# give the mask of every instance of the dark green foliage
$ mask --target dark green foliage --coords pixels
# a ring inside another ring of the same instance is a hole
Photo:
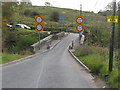
[[[31,11],[29,10],[25,10],[24,13],[25,16],[30,16],[31,15]]]
[[[31,13],[31,17],[40,16],[40,14],[36,11],[32,11]]]
[[[107,16],[111,15],[111,10],[106,10],[108,11],[99,11],[98,13],[102,16]]]
[[[36,11],[32,11],[28,9],[27,8],[24,12],[24,15],[27,16],[34,18],[36,16],[40,16],[39,12]]]
[[[13,53],[14,52],[13,49],[16,44],[18,40],[16,32],[9,32],[5,37],[5,48],[7,48],[7,50],[10,54],[11,51]]]
[[[33,34],[34,35],[22,35],[18,36],[18,42],[17,40],[16,44],[13,49],[15,52],[19,52],[24,50],[28,50],[30,48],[30,44],[31,45],[36,42],[37,42],[37,36]]]
[[[8,31],[9,33],[8,32],[4,38],[4,46],[5,44],[4,48],[5,48],[4,52],[15,53],[20,53],[22,51],[27,51],[25,50],[29,51],[32,44],[36,43],[38,40],[38,34],[35,32],[26,31],[22,31],[18,30],[20,31]],[[41,33],[41,39],[42,39],[47,36],[49,35],[46,33]]]
[[[59,20],[59,13],[57,11],[53,11],[55,12],[52,12],[50,16],[50,20],[53,21],[58,22]]]

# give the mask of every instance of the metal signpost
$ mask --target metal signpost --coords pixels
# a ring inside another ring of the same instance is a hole
[[[40,31],[43,31],[44,26],[43,28],[44,23],[43,16],[35,16],[35,31],[39,32],[38,33],[39,45],[39,51],[40,49]]]

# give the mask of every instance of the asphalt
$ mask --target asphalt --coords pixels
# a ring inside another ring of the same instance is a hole
[[[10,65],[7,66],[2,68],[2,87],[5,88],[96,88],[96,86],[93,80],[93,78],[88,72],[84,71],[83,67],[81,67],[79,63],[71,56],[67,49],[72,40],[74,40],[80,35],[76,34],[71,34],[61,40],[61,42],[56,45],[53,49],[41,54],[38,54],[38,55],[34,57],[18,63]]]

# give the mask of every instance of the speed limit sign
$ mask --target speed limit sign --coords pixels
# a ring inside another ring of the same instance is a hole
[[[43,20],[44,19],[40,16],[36,16],[35,20],[36,20],[37,23],[41,23]]]
[[[83,22],[83,18],[79,17],[76,19],[77,24],[78,23],[82,23]]]
[[[81,32],[82,31],[84,27],[82,25],[78,25],[76,28],[78,32]]]
[[[76,32],[83,32],[84,30],[84,17],[82,16],[77,16],[76,19]]]
[[[38,31],[42,31],[43,26],[40,24],[36,25],[37,32]]]
[[[43,31],[44,25],[43,27],[44,21],[43,16],[35,16],[35,31]]]

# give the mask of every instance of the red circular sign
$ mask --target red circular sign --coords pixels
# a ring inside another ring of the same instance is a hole
[[[82,32],[84,29],[83,25],[77,25],[76,28],[78,32]]]
[[[40,16],[36,16],[35,20],[36,20],[37,23],[41,23],[43,20],[44,19]]]
[[[43,27],[41,24],[37,24],[36,26],[36,30],[39,31],[40,31],[44,28]]]
[[[76,20],[77,23],[83,23],[83,17],[79,16],[81,17],[77,17]]]

